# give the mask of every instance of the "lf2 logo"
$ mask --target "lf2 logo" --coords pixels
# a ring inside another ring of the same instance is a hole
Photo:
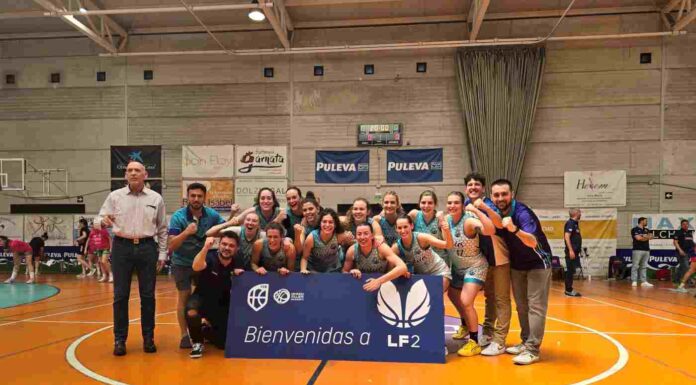
[[[247,296],[247,303],[251,309],[257,312],[262,309],[266,306],[268,302],[269,290],[269,284],[258,284],[250,289]]]
[[[405,306],[402,305],[401,296],[392,282],[388,282],[382,285],[378,294],[377,307],[383,319],[390,325],[405,329],[417,326],[423,322],[428,314],[430,309],[430,297],[425,284],[422,278],[412,286],[406,297]]]

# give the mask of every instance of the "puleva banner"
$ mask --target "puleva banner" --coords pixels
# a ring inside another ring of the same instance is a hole
[[[441,148],[436,149],[400,150],[387,150],[387,183],[412,183],[439,182],[443,182],[443,152]]]
[[[234,177],[234,145],[222,145],[220,146],[182,146],[182,178],[230,178]]]
[[[111,146],[111,178],[124,178],[127,165],[130,161],[137,161],[141,163],[145,166],[149,178],[160,178],[162,174],[162,157],[161,146],[155,145],[150,146]]]
[[[444,308],[442,292],[442,281],[440,277],[415,275],[408,279],[402,278],[383,284],[378,291],[369,293],[361,289],[366,279],[377,276],[366,273],[361,281],[345,274],[314,274],[307,276],[292,274],[284,277],[272,273],[262,277],[252,273],[233,277],[225,356],[229,358],[269,358],[444,363]]]
[[[564,174],[564,207],[621,207],[626,206],[626,170],[609,170],[607,171],[566,171]]]
[[[315,183],[339,183],[343,184],[358,183],[369,183],[369,151],[365,150],[363,151],[316,151],[315,162]]]

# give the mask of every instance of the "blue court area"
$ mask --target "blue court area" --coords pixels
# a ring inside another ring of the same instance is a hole
[[[58,293],[59,289],[53,286],[42,284],[34,284],[15,283],[11,284],[0,284],[0,309],[31,303],[50,297]]]

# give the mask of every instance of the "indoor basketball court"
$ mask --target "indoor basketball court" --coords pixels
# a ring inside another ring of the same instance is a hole
[[[696,207],[696,1],[681,0],[0,0],[0,283],[0,369],[5,384],[146,384],[150,383],[355,384],[696,384],[696,253],[693,240]],[[502,344],[496,340],[509,324],[510,330]]]

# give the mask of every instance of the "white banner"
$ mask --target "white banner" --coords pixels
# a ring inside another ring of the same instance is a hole
[[[73,215],[64,215],[46,214],[44,215],[25,215],[24,220],[24,238],[27,242],[36,237],[41,236],[44,232],[48,233],[48,238],[44,245],[49,246],[73,246],[73,235],[72,231],[73,225]]]
[[[626,174],[625,170],[611,170],[609,171],[568,171],[564,173],[564,207],[621,207],[626,206]]]
[[[0,215],[0,235],[4,235],[11,239],[23,240],[24,236],[24,215]]]
[[[234,145],[222,145],[220,146],[182,146],[182,178],[230,178],[234,176]]]
[[[288,162],[286,146],[237,146],[235,168],[237,177],[287,177],[287,164]]]
[[[582,216],[579,223],[583,249],[582,254],[584,256],[581,260],[585,274],[602,275],[606,273],[609,257],[616,254],[617,238],[617,209],[586,209],[582,211]],[[538,217],[552,249],[553,255],[559,257],[562,265],[565,265],[565,256],[564,227],[569,217],[568,210],[561,209],[555,210],[548,210],[534,209]]]
[[[286,199],[285,195],[287,187],[287,180],[283,179],[237,179],[235,185],[235,203],[239,204],[242,210],[253,206],[259,190],[264,187],[271,188],[275,193],[281,207],[286,207]]]
[[[647,228],[654,234],[654,239],[649,242],[651,250],[676,250],[673,241],[673,237],[675,232],[680,229],[680,223],[683,218],[689,221],[689,229],[694,230],[696,226],[696,214],[692,213],[664,213],[660,214],[654,213],[650,214],[644,213],[642,214],[632,214],[631,228],[637,226],[638,222],[638,218],[643,217],[647,218],[648,222]]]

